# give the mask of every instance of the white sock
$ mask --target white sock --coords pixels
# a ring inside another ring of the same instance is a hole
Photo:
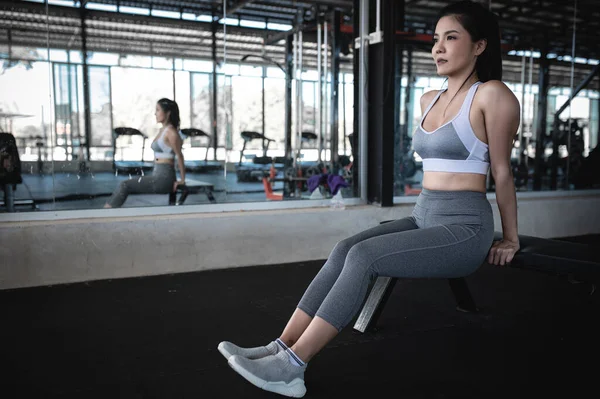
[[[286,351],[288,355],[291,364],[292,364],[299,367],[305,366],[305,362],[304,362],[293,352],[291,348],[288,348]]]
[[[279,346],[281,350],[287,350],[288,348],[288,347],[281,339],[277,338],[275,341]]]

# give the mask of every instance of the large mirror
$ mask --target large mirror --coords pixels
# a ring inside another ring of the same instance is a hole
[[[353,123],[352,4],[334,6],[327,2],[284,5],[280,2],[198,2],[33,0],[4,2],[0,6],[0,122],[2,131],[15,138],[12,146],[18,154],[21,168],[18,184],[9,184],[11,207],[3,206],[2,211],[34,211],[177,206],[241,202],[306,200],[354,197],[352,142]]]

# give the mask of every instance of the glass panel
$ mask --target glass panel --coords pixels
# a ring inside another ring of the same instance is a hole
[[[263,133],[262,102],[262,79],[257,77],[234,76],[231,78],[232,84],[232,143],[233,155],[237,158],[235,151],[241,152],[244,145],[244,141],[241,135],[242,131],[249,131]],[[263,155],[261,140],[251,140],[246,147],[243,156],[249,157]]]
[[[265,135],[275,140],[275,142],[271,144],[270,148],[272,156],[283,156],[285,151],[285,79],[269,78],[265,78]]]
[[[112,112],[111,103],[110,68],[106,67],[89,67],[89,78],[91,125],[91,145],[96,150],[91,152],[92,160],[108,160],[112,159]],[[102,151],[103,147],[111,150],[109,151]]]
[[[191,126],[206,132],[212,134],[211,123],[212,116],[211,109],[211,102],[210,75],[202,73],[190,73],[191,83],[191,100],[192,104],[191,121]]]
[[[10,210],[4,202],[4,196],[0,197],[1,204],[0,213],[7,210],[20,212],[33,210],[36,205],[46,208],[53,203],[54,197],[52,182],[53,131],[52,126],[52,110],[50,103],[51,76],[49,63],[18,60],[4,61],[0,68],[0,88],[0,131],[14,135],[21,164],[21,176],[24,182],[15,186],[7,186],[1,181],[2,190],[10,190],[13,195]]]
[[[285,41],[262,45],[261,29],[289,30],[288,17],[277,18],[271,11],[262,16],[258,9],[244,19],[235,12],[227,18],[227,34],[222,19],[217,28],[216,54],[212,54],[211,16],[198,9],[174,10],[144,5],[56,0],[46,6],[42,0],[23,6],[16,2],[1,6],[2,20],[10,19],[11,25],[0,32],[0,126],[18,136],[18,148],[27,177],[36,176],[37,180],[28,185],[42,210],[100,209],[122,181],[153,173],[155,155],[150,145],[162,128],[155,115],[157,99],[164,98],[175,100],[179,108],[187,180],[212,183],[216,202],[265,201],[267,197],[262,179],[272,163],[277,165],[278,178],[283,176],[284,167],[293,164],[290,155],[285,159],[286,122],[296,121],[296,93],[288,100],[292,111],[286,118],[286,73],[275,65],[285,66]],[[313,42],[305,35],[304,63],[302,91],[302,130],[313,133],[316,129],[317,106],[322,103],[324,160],[331,160],[330,106],[318,101],[316,59]],[[353,111],[352,74],[341,74],[339,106],[339,150],[341,155],[351,154],[346,136],[351,133]],[[166,195],[138,194],[129,197],[123,207],[167,205]],[[303,163],[318,161],[317,143],[311,140],[302,143],[301,155]],[[261,170],[250,181],[238,181],[237,169],[242,151],[244,164]],[[263,141],[255,139],[245,142],[241,131],[253,131],[270,139],[267,151],[263,151]],[[82,21],[79,12],[83,6],[89,10],[87,15],[110,12],[111,18]],[[209,203],[209,197],[199,190],[185,204]],[[143,14],[144,25],[134,24],[126,14]],[[265,56],[241,62],[243,55],[259,52]],[[124,134],[120,128],[136,129],[141,135]],[[345,54],[342,60],[347,72],[352,60]],[[283,183],[274,182],[273,188],[283,191]],[[139,165],[130,169],[120,167],[128,163]],[[213,56],[216,60],[217,75],[213,75]],[[60,10],[66,6],[72,9],[66,15]],[[330,97],[330,87],[323,90],[326,98]],[[255,163],[263,154],[265,163]],[[192,137],[189,129],[199,129]],[[318,171],[328,171],[323,163]],[[192,19],[202,22],[190,26]],[[295,141],[293,150],[301,150]],[[286,199],[301,198],[287,195]],[[302,196],[308,192],[304,186]]]
[[[117,143],[123,157],[119,160],[132,162],[147,161],[152,162],[153,156],[150,146],[151,142],[159,130],[154,114],[157,101],[162,98],[173,98],[173,78],[172,71],[117,67],[112,67],[111,72],[111,85],[113,109],[114,127],[121,127],[134,128],[140,131],[144,136],[138,136],[118,137],[119,142],[122,138],[123,143]]]

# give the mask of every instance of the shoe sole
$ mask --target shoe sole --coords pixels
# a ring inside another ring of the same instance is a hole
[[[234,357],[228,360],[229,366],[248,381],[257,387],[264,390],[290,397],[295,397],[300,398],[304,396],[306,392],[306,388],[302,379],[298,378],[289,383],[281,382],[272,382],[266,381],[252,374],[235,362]]]
[[[221,354],[228,360],[232,355],[231,353],[226,350],[223,343],[221,343],[218,345],[218,349]]]

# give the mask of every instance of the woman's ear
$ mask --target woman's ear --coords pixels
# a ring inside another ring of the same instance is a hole
[[[487,46],[487,39],[482,39],[476,42],[476,55],[478,56],[482,54],[485,50]]]

